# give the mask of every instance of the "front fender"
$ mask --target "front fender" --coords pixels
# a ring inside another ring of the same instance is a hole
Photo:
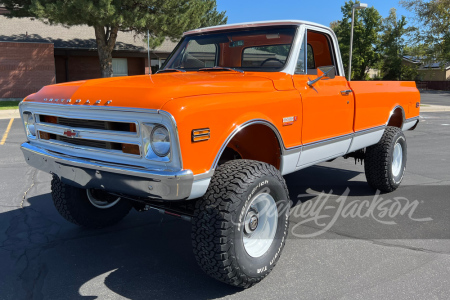
[[[234,93],[215,95],[209,95],[181,98],[170,101],[163,106],[162,110],[169,112],[176,119],[184,168],[190,169],[197,175],[207,172],[216,166],[218,158],[229,140],[238,129],[249,122],[256,120],[267,123],[275,130],[281,145],[286,148],[299,145],[301,140],[301,103],[299,94],[295,91],[275,91],[260,93]],[[210,139],[202,142],[192,142],[192,129],[210,128]],[[298,121],[289,126],[283,126],[283,117],[298,115]]]

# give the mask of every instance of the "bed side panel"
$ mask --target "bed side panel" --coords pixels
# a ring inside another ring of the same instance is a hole
[[[416,87],[415,82],[387,81],[351,81],[349,84],[353,91],[355,96],[355,113],[354,130],[358,131],[384,125],[388,122],[391,112],[396,106],[400,106],[404,109],[405,119],[413,118],[418,116],[420,108],[416,107],[420,100],[420,94]]]

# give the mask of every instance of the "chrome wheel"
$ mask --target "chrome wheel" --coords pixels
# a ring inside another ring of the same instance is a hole
[[[400,143],[397,143],[394,148],[393,154],[392,167],[392,175],[395,177],[399,175],[400,174],[403,162],[403,149]]]
[[[247,211],[245,214],[244,225],[244,232],[243,241],[246,252],[252,257],[259,257],[265,254],[272,244],[276,233],[278,220],[278,210],[274,199],[270,194],[262,193],[253,198]]]
[[[121,199],[122,198],[114,196],[102,191],[98,191],[93,189],[87,189],[86,192],[87,192],[87,196],[91,204],[96,207],[100,209],[107,209],[112,207],[118,203]]]

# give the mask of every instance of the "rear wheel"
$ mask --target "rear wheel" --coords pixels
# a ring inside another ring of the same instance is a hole
[[[381,191],[382,192],[392,192],[398,188],[404,176],[407,159],[407,148],[406,139],[401,129],[396,127],[389,126],[385,131],[380,142],[366,149],[365,164],[365,172],[368,183],[373,188]]]
[[[216,279],[231,285],[240,287],[247,288],[262,280],[272,270],[279,258],[287,237],[290,202],[286,185],[284,179],[276,168],[263,162],[247,160],[234,160],[221,165],[216,171],[207,192],[203,198],[197,201],[193,221],[192,237],[194,254],[199,265],[206,273]]]
[[[123,219],[129,212],[132,207],[129,202],[118,197],[101,190],[91,189],[83,189],[71,186],[62,182],[57,176],[53,176],[51,184],[53,201],[58,212],[67,220],[79,226],[90,228],[100,228],[112,225]]]

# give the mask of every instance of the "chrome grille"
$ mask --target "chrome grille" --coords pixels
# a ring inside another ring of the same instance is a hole
[[[70,118],[58,117],[57,120],[57,124],[73,127],[82,128],[87,128],[104,130],[107,129],[107,122],[104,121],[92,120],[76,119]]]
[[[139,127],[137,122],[124,121],[98,120],[90,118],[83,119],[81,118],[73,118],[51,114],[39,114],[37,127],[39,140],[43,142],[52,143],[62,146],[67,146],[76,147],[83,150],[95,149],[95,150],[116,155],[120,154],[137,157],[141,157],[140,146],[141,141],[138,129]]]
[[[41,103],[29,101],[23,101],[20,107],[21,113],[30,112],[35,116],[36,137],[28,137],[30,143],[46,151],[52,151],[61,155],[94,161],[148,168],[159,171],[170,170],[179,170],[183,168],[175,120],[168,112],[151,109],[112,107],[89,105],[71,105],[51,103]],[[169,130],[172,142],[170,157],[162,159],[147,156],[149,133],[143,128],[151,128],[161,124]],[[99,129],[98,125],[106,123],[106,129]]]
[[[63,136],[58,136],[60,135],[56,136],[56,140],[75,145],[78,145],[90,147],[105,149],[111,149],[111,143],[106,142],[102,141],[91,140],[81,139],[76,139],[70,138]]]

